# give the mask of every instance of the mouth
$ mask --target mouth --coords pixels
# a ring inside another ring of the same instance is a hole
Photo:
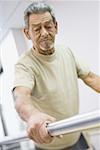
[[[40,42],[42,42],[47,41],[45,42],[49,41],[52,41],[52,39],[44,38],[46,39],[41,39]]]

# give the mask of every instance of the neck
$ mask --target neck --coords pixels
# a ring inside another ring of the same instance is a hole
[[[34,46],[33,48],[34,50],[43,55],[52,55],[55,51],[55,49],[53,48],[49,50],[43,51],[45,50],[37,50]]]

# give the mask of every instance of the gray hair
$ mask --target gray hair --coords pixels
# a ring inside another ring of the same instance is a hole
[[[36,2],[37,1],[34,2],[28,6],[28,7],[24,12],[24,17],[25,27],[29,27],[29,16],[32,14],[38,14],[46,12],[49,12],[51,15],[54,23],[56,23],[56,19],[53,11],[51,7],[52,6],[50,6],[46,3],[43,1],[38,1]]]

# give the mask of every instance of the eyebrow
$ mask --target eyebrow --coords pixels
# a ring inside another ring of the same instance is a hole
[[[41,25],[41,23],[37,23],[39,24],[33,24],[31,25],[35,27]],[[51,22],[52,20],[53,22],[52,18],[51,20],[45,22],[46,24]]]

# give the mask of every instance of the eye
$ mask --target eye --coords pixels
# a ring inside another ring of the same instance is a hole
[[[42,27],[38,27],[33,29],[35,32],[39,32],[41,28]]]
[[[51,29],[53,27],[51,26],[46,26],[46,29]]]

